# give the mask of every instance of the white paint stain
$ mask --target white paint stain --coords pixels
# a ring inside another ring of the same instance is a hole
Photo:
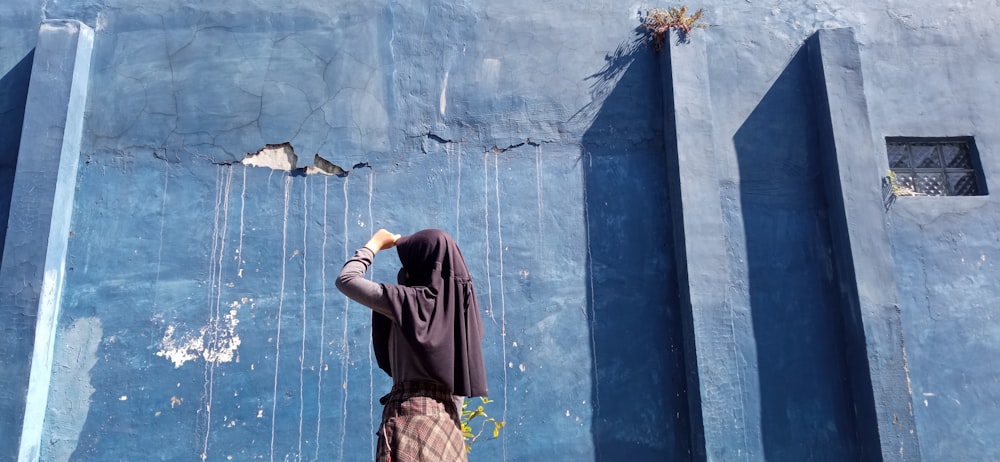
[[[239,322],[237,315],[241,305],[239,301],[234,301],[230,306],[229,312],[220,319],[214,319],[207,325],[200,328],[197,334],[187,333],[179,338],[174,338],[177,330],[174,325],[168,325],[161,341],[160,349],[156,352],[156,356],[163,357],[172,362],[177,369],[189,361],[194,361],[200,357],[210,364],[216,364],[232,362],[242,341],[235,330]]]

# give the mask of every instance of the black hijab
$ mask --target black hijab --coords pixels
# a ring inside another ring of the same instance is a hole
[[[402,266],[399,285],[384,284],[385,293],[399,322],[407,347],[411,348],[429,373],[459,396],[488,396],[482,350],[483,326],[471,278],[460,250],[452,238],[442,230],[428,229],[401,238],[395,243]],[[372,338],[378,366],[391,376],[388,345],[392,320],[373,311],[372,326]]]

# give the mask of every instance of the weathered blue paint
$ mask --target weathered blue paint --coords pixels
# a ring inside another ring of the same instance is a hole
[[[34,54],[32,50],[0,78],[0,223],[5,223],[0,229],[0,247],[6,239],[6,226],[9,216],[17,157],[20,140],[29,80]],[[2,264],[2,248],[0,248],[0,264]]]
[[[864,459],[878,460],[879,453],[885,458],[917,459],[919,449],[910,394],[905,346],[903,342],[894,270],[890,257],[890,243],[881,196],[881,181],[876,179],[880,158],[857,154],[873,151],[859,52],[851,29],[819,31],[808,43],[810,63],[813,70],[813,85],[822,149],[824,183],[831,213],[832,249],[840,285],[840,312],[844,325],[848,375],[857,413],[859,441]]]
[[[629,38],[618,48],[622,53],[608,59],[602,72],[593,77],[598,87],[613,84],[582,139],[588,256],[587,269],[589,282],[588,305],[591,324],[593,401],[595,408],[592,426],[596,459],[686,460],[690,453],[687,390],[676,265],[671,238],[674,233],[668,185],[666,181],[668,158],[664,151],[664,99],[658,82],[662,71],[648,44]],[[623,341],[622,333],[627,333],[628,341]]]
[[[22,437],[19,460],[37,460],[47,397],[49,391],[57,324],[59,320],[67,250],[89,78],[93,33],[88,27],[77,21],[46,21],[41,25],[23,118],[23,138],[31,141],[21,145],[17,160],[17,171],[11,194],[11,209],[4,250],[7,258],[0,268],[0,292],[3,296],[3,312],[13,314],[13,329],[21,335],[5,336],[0,352],[4,358],[30,358],[30,361],[12,361],[20,367],[5,377],[5,387],[13,391],[12,399],[4,401],[5,411],[15,418],[8,420],[3,443],[16,447],[18,434]]]
[[[669,168],[668,180],[673,218],[677,225],[672,236],[677,260],[681,262],[678,277],[681,296],[685,362],[688,373],[689,407],[692,422],[691,443],[695,460],[754,459],[762,454],[759,430],[759,407],[755,405],[756,361],[754,350],[732,347],[745,341],[749,329],[746,306],[734,303],[732,289],[719,290],[735,286],[731,278],[739,270],[732,265],[732,246],[725,236],[726,219],[718,188],[719,180],[711,111],[709,83],[704,77],[707,66],[707,49],[702,42],[680,43],[678,36],[670,36],[671,44],[661,56],[662,82],[666,113],[664,130]],[[730,400],[719,400],[717,396],[729,396],[742,404],[734,409]]]
[[[998,394],[993,356],[999,349],[995,341],[997,329],[991,307],[997,306],[997,293],[993,289],[997,274],[995,259],[998,237],[992,201],[989,197],[936,198],[900,197],[891,210],[891,235],[893,239],[893,257],[896,262],[905,342],[912,382],[914,410],[921,450],[926,460],[971,459],[994,459],[1000,454],[994,441],[1000,431],[993,420]]]
[[[857,405],[850,392],[842,326],[831,245],[828,201],[824,190],[817,130],[809,83],[810,71],[804,51],[794,56],[733,138],[738,160],[740,184],[739,201],[746,243],[747,274],[745,281],[756,349],[760,407],[760,431],[765,459],[770,460],[858,460],[860,456],[854,410]]]
[[[4,246],[6,242],[16,168],[29,81],[34,58],[33,47],[38,34],[37,15],[29,12],[37,9],[37,5],[15,2],[19,5],[0,4],[0,28],[4,45],[0,48],[0,221],[0,246]],[[0,414],[4,415],[0,422],[0,447],[6,448],[0,457],[7,459],[15,457],[26,395],[31,345],[34,329],[34,308],[26,312],[7,303],[0,303],[0,363],[8,373],[0,379]],[[3,263],[3,258],[0,254],[0,267]],[[0,252],[7,253],[1,247]]]
[[[42,18],[77,18],[95,29],[95,38],[63,297],[41,443],[43,460],[190,459],[369,459],[379,410],[375,401],[389,384],[368,359],[366,309],[348,303],[326,284],[349,253],[380,225],[402,233],[433,225],[452,231],[466,252],[487,318],[486,352],[493,399],[487,411],[508,421],[501,439],[475,446],[477,460],[616,460],[630,458],[692,460],[996,459],[996,364],[995,281],[996,207],[992,198],[901,198],[885,213],[877,190],[886,170],[884,136],[975,136],[987,183],[1000,169],[994,147],[1000,141],[996,81],[1000,66],[994,19],[1000,6],[910,2],[705,2],[708,27],[658,57],[635,43],[636,5],[590,2],[371,2],[267,1],[246,5],[119,0],[93,2],[8,2],[0,6],[0,93],[2,133],[19,133],[26,77]],[[11,343],[4,352],[3,407],[24,407],[28,350],[35,314],[5,309],[0,320]],[[315,152],[351,173],[344,177],[269,170],[237,163],[246,153],[289,140],[306,166]],[[40,137],[5,138],[0,145],[9,160]],[[3,412],[3,438],[19,438],[23,417]],[[377,260],[373,278],[394,279],[393,253]],[[1,284],[26,288],[24,269],[4,274]],[[10,245],[13,211],[2,266],[29,244]],[[0,459],[15,459],[15,444],[1,444]]]

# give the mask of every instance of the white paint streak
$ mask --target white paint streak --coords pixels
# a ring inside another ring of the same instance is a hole
[[[447,96],[446,98],[449,75],[449,71],[445,71],[441,90],[439,100],[439,111],[441,116],[444,117],[446,114]]]
[[[232,166],[227,166],[224,170],[220,170],[217,186],[216,212],[213,227],[213,251],[210,257],[210,270],[212,282],[210,286],[210,313],[209,326],[217,327],[209,330],[208,334],[209,342],[206,351],[215,351],[220,343],[219,331],[221,302],[223,267],[226,237],[228,228],[229,210],[229,201],[232,179]],[[203,442],[203,450],[201,456],[204,461],[208,456],[209,437],[211,433],[212,419],[212,406],[214,398],[214,373],[216,362],[206,357],[206,394],[204,398],[205,416],[205,434]],[[222,217],[221,231],[219,224],[220,206]],[[225,179],[223,184],[219,184],[224,172]],[[229,359],[230,362],[233,356],[231,352]],[[235,324],[233,324],[232,330],[235,331]],[[237,338],[236,346],[240,345]]]
[[[152,311],[156,313],[159,293],[159,282],[161,270],[163,242],[165,223],[165,211],[167,199],[168,182],[169,174],[169,163],[164,162],[165,167],[164,172],[164,178],[161,203],[160,219],[159,240],[157,254],[157,260],[153,290]]]
[[[502,352],[503,362],[507,362],[506,324],[505,315],[504,264],[504,253],[502,231],[500,191],[499,175],[498,171],[499,155],[494,155],[494,187],[496,203],[497,223],[497,235],[499,251],[499,264],[500,266],[499,273],[501,308],[501,334]],[[507,421],[508,386],[507,377],[507,368],[504,368],[503,379],[504,400],[503,401],[503,415],[502,420]],[[502,440],[503,446],[503,459],[506,460],[507,456],[507,436],[509,432],[505,432]]]
[[[242,264],[244,263],[243,256],[244,219],[245,214],[246,192],[246,177],[247,167],[244,165],[242,172],[242,185],[241,194],[240,215],[239,240],[236,253],[237,267],[237,276],[242,278],[242,271],[243,273]]]
[[[327,217],[328,204],[327,195],[329,178],[324,177],[323,208],[323,233],[321,251],[321,308],[319,362],[317,373],[317,399],[316,403],[317,409],[316,440],[316,446],[314,456],[314,460],[319,460],[319,444],[321,436],[323,381],[325,358],[325,347],[326,343],[325,336],[326,310],[327,299],[326,254],[328,230]]]
[[[302,454],[303,432],[304,421],[303,417],[305,408],[304,403],[305,360],[306,356],[307,322],[307,308],[308,304],[307,289],[307,282],[308,226],[308,177],[303,181],[303,214],[302,257],[302,301],[301,346],[299,358],[300,363],[299,380],[299,414],[298,437],[298,460],[302,459]]]
[[[338,460],[344,460],[344,456],[343,452],[346,435],[347,417],[347,404],[349,369],[350,347],[348,339],[348,310],[350,303],[350,299],[345,296],[344,301],[342,342],[342,380],[341,382],[343,391],[342,408],[341,428]],[[344,247],[345,260],[350,257],[349,248],[349,213],[348,178],[345,177],[343,185],[344,208],[343,223],[344,239],[343,243]]]
[[[586,245],[587,251],[587,264],[588,282],[590,295],[589,306],[589,311],[585,313],[589,320],[591,328],[589,329],[592,359],[592,366],[595,371],[598,370],[596,339],[596,311],[595,306],[596,300],[595,293],[596,287],[594,283],[593,256],[590,234],[588,232]],[[583,182],[584,199],[583,202],[585,221],[587,229],[591,229],[591,224],[589,210],[588,188],[586,181],[586,175],[584,175]],[[594,393],[594,397],[593,415],[599,416],[600,406],[600,401],[599,380],[593,381]],[[592,158],[589,152],[584,154],[589,164],[588,168],[592,168]],[[596,438],[594,442],[595,453],[599,453],[599,444]]]
[[[455,195],[456,199],[455,206],[456,204],[455,240],[459,242],[461,241],[461,233],[460,222],[462,203],[461,205],[462,176],[461,178],[462,170],[462,145],[459,141],[456,146],[457,165]]]
[[[271,429],[270,448],[270,461],[274,462],[275,424],[276,420],[278,377],[279,377],[280,347],[284,294],[286,274],[287,252],[287,222],[289,209],[291,176],[284,177],[284,204],[282,226],[282,248],[281,277],[277,318],[275,345],[275,359],[272,402]]]
[[[539,239],[538,244],[539,246],[543,242],[542,238],[544,237],[543,218],[544,203],[543,198],[543,186],[542,163],[542,149],[541,145],[535,146],[536,156],[536,186],[537,204],[538,226]]]
[[[488,162],[491,154],[488,150],[484,155],[484,164],[483,168],[484,176],[484,229],[486,250],[485,252],[486,256],[485,261],[487,277],[486,278],[487,282],[488,304],[486,313],[495,324],[496,322],[493,311],[493,300],[491,275],[490,266],[490,255],[491,249],[490,245],[489,216],[489,174]]]
[[[228,225],[229,203],[228,199],[231,182],[231,168],[228,176],[224,181],[221,176],[217,179],[220,184],[217,190],[215,225],[213,231],[213,241],[210,262],[209,322],[194,332],[187,332],[176,338],[177,327],[169,324],[160,343],[160,349],[155,354],[172,362],[177,369],[187,362],[201,358],[205,360],[207,369],[206,377],[210,382],[211,374],[210,369],[217,364],[234,361],[241,341],[236,329],[239,323],[238,314],[241,303],[234,300],[227,315],[221,315],[221,300],[223,261],[225,235]],[[211,390],[206,388],[206,395],[211,395]]]

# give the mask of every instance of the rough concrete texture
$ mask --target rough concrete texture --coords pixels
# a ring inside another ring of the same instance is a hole
[[[20,448],[20,460],[37,458],[47,397],[50,389],[55,343],[66,269],[66,261],[79,162],[94,32],[81,22],[70,20],[51,20],[41,23],[23,115],[23,132],[32,141],[21,144],[17,158],[15,181],[11,187],[10,210],[4,249],[7,263],[0,268],[0,294],[5,312],[11,314],[4,328],[9,331],[0,344],[0,358],[11,358],[9,372],[2,382],[11,397],[4,400],[5,415],[3,444],[16,448],[16,435],[22,435],[26,444]]]
[[[334,1],[177,2],[124,0],[0,3],[0,215],[7,216],[16,187],[32,183],[12,166],[45,132],[22,131],[40,24],[44,18],[77,19],[94,29],[94,47],[56,337],[47,409],[21,418],[35,323],[37,306],[3,300],[0,321],[7,339],[0,360],[13,377],[0,388],[0,460],[14,460],[19,446],[39,444],[41,460],[365,460],[372,457],[379,398],[390,382],[371,362],[365,308],[347,302],[329,283],[346,257],[380,226],[401,234],[436,226],[455,235],[469,263],[484,312],[491,415],[508,422],[499,439],[474,445],[475,460],[990,460],[999,458],[997,331],[997,205],[991,197],[901,198],[876,222],[850,208],[853,201],[881,201],[875,186],[886,173],[885,136],[974,136],[988,184],[1000,171],[995,147],[1000,140],[1000,38],[993,22],[1000,12],[997,2],[704,1],[706,29],[696,29],[668,64],[637,39],[637,12],[653,4],[604,2]],[[864,94],[870,139],[830,173],[823,117],[851,125],[816,101],[815,66],[803,47],[818,29],[852,28]],[[892,252],[874,253],[897,290],[898,310],[864,309],[871,289],[849,275],[860,264],[839,239],[870,233],[886,235]],[[9,237],[17,223],[6,218],[1,284],[15,286],[34,270],[10,258],[32,245]],[[886,414],[920,445],[887,451]],[[287,142],[297,155],[294,169],[287,153],[257,166],[246,155]],[[395,255],[380,254],[371,273],[375,281],[395,279]],[[25,420],[45,418],[41,441],[17,441]],[[836,177],[859,192],[852,200],[835,197],[825,180]],[[876,375],[859,357],[886,359],[887,376]],[[911,401],[913,414],[895,412]]]

